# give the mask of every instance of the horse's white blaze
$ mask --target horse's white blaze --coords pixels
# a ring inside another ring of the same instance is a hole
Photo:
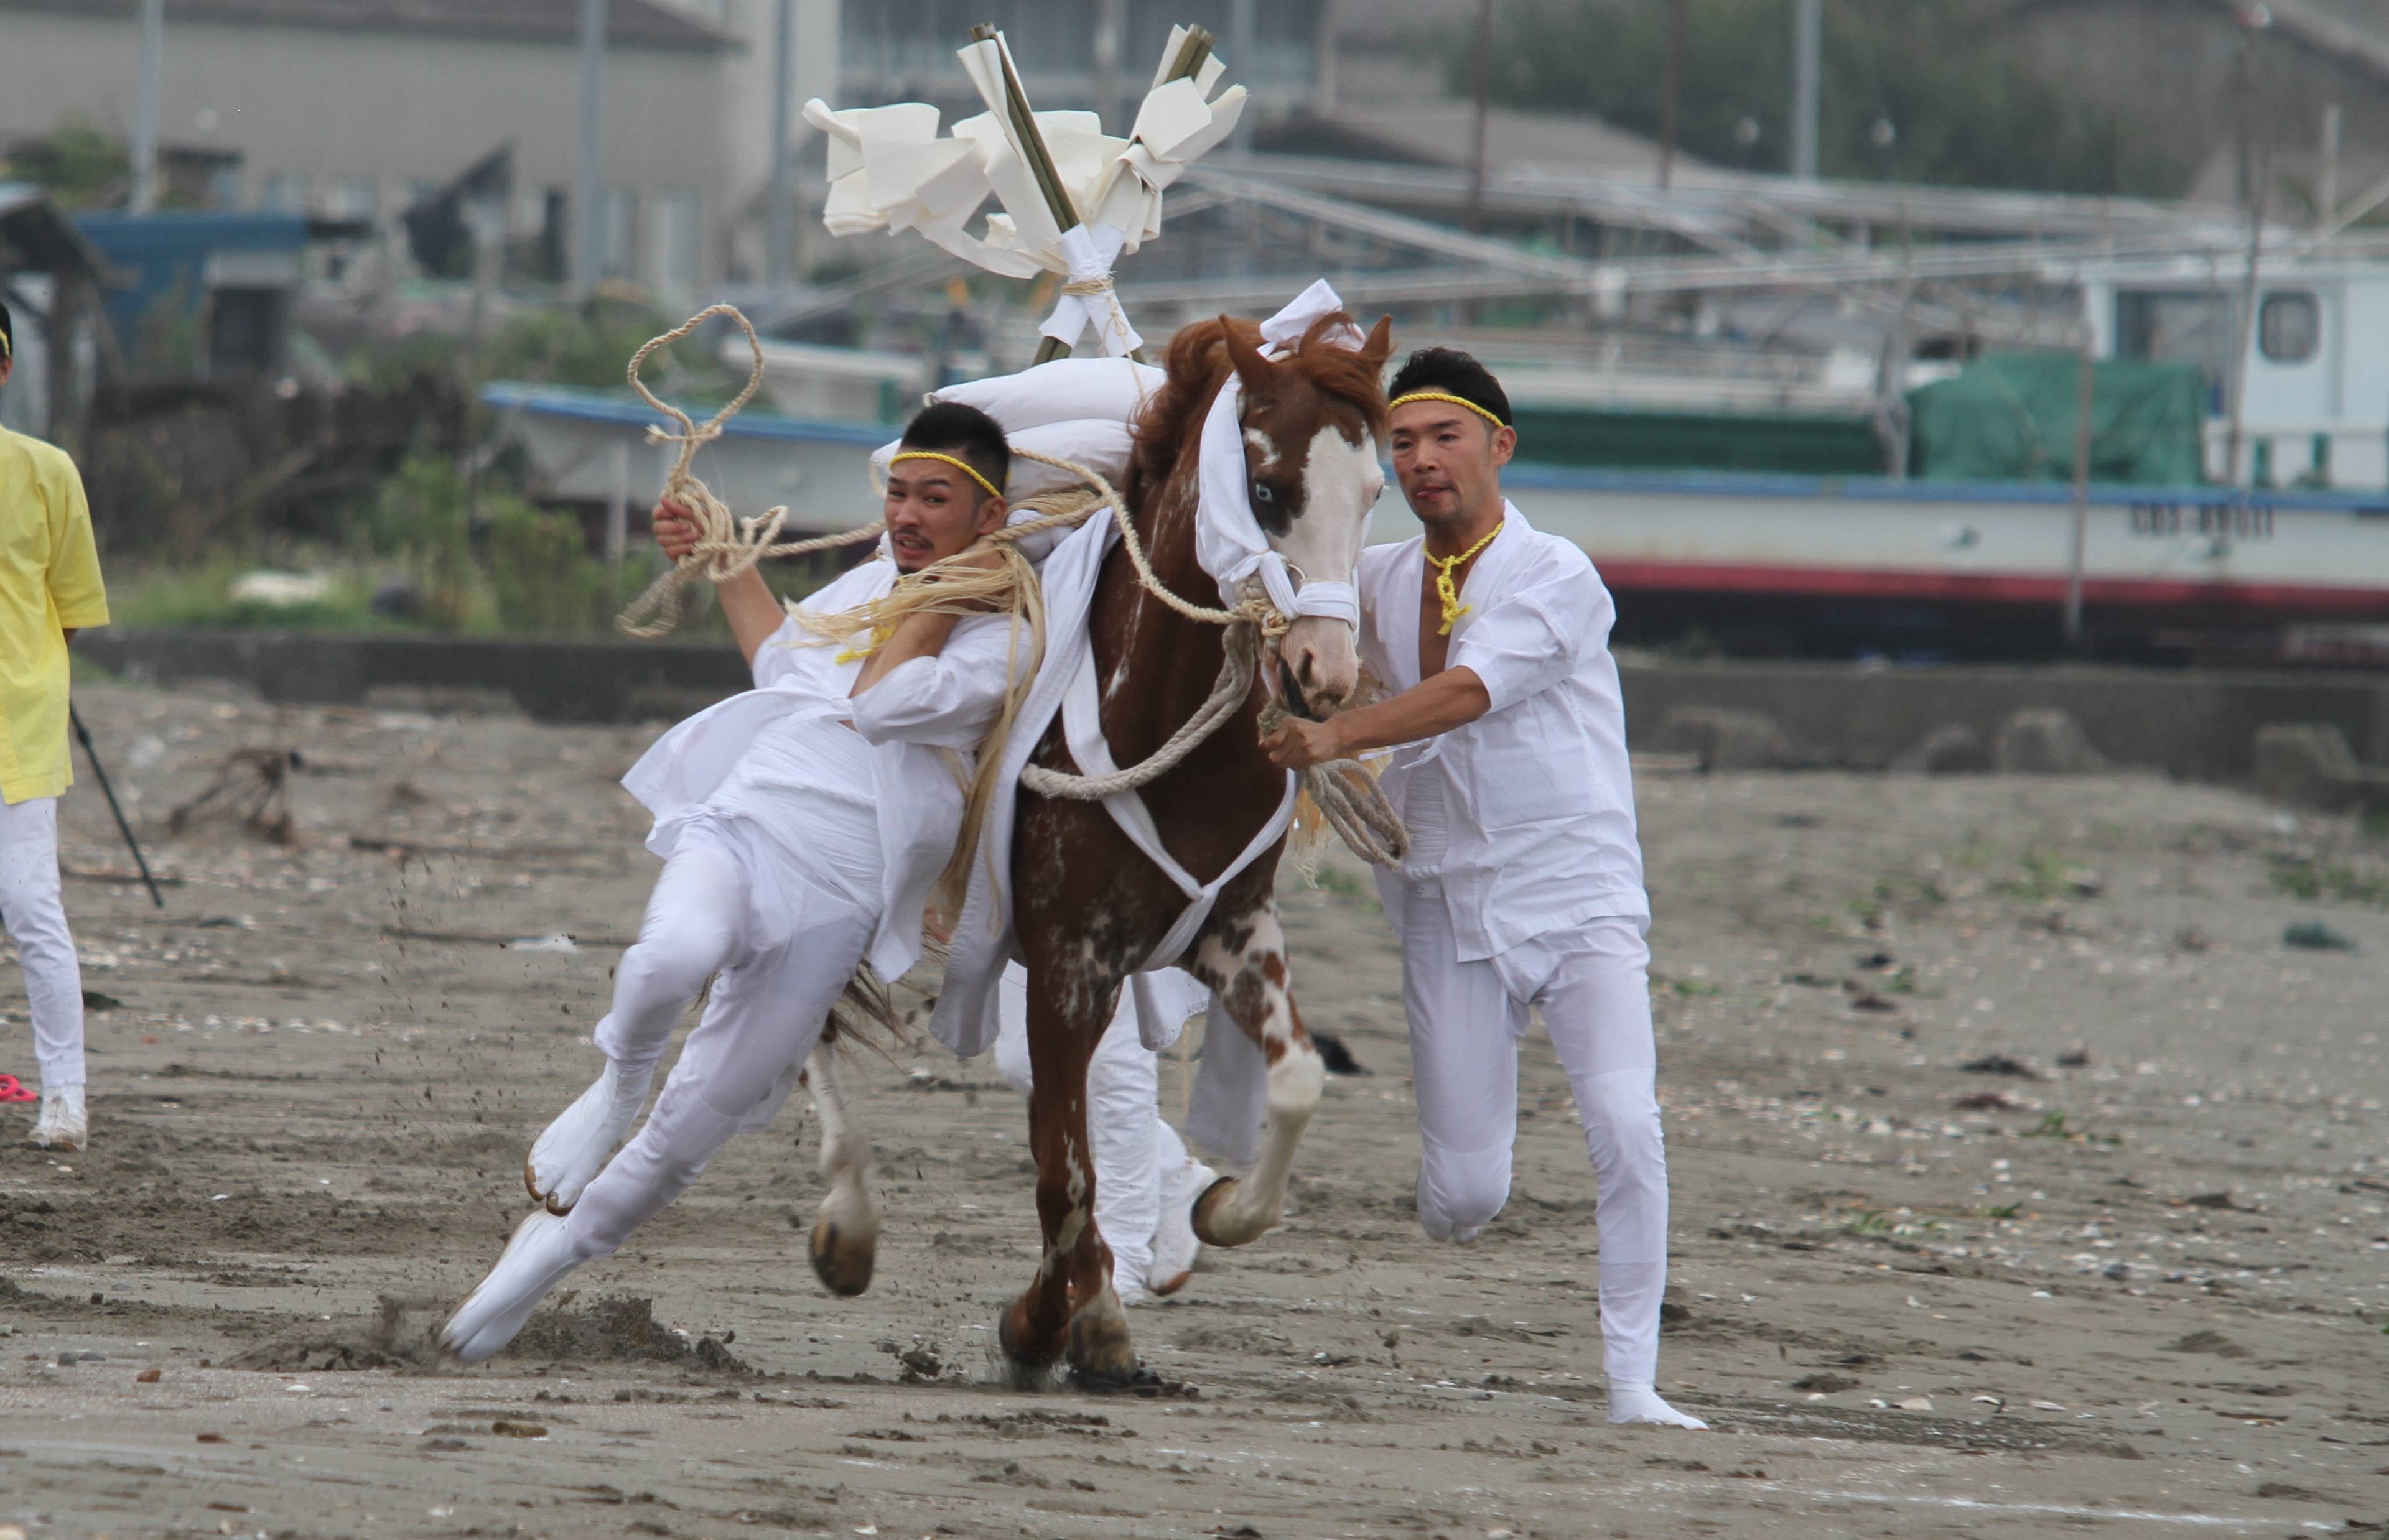
[[[1368,531],[1371,513],[1385,486],[1373,435],[1363,433],[1356,445],[1331,426],[1321,428],[1309,447],[1302,512],[1285,536],[1269,541],[1307,581],[1352,583]],[[1306,693],[1329,705],[1340,704],[1358,686],[1359,666],[1355,629],[1341,621],[1308,617],[1294,621],[1281,643],[1281,655]]]

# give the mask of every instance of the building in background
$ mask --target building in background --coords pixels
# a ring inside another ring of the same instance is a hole
[[[167,0],[160,124],[170,196],[212,207],[387,222],[510,141],[515,150],[509,231],[519,249],[562,251],[579,164],[579,6],[571,0]],[[651,0],[611,0],[603,165],[607,193],[604,274],[662,293],[689,293],[722,277],[730,259],[727,232],[735,183],[725,172],[724,94],[741,62],[741,43],[697,17]],[[138,89],[139,22],[134,0],[0,0],[0,144],[19,144],[83,126],[129,141]]]

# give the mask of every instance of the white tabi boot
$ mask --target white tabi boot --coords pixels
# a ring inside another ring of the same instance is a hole
[[[519,1332],[542,1299],[579,1264],[566,1241],[567,1219],[535,1209],[517,1228],[496,1265],[448,1319],[439,1334],[440,1346],[467,1363],[481,1362],[500,1351]]]
[[[1656,1394],[1654,1384],[1630,1382],[1612,1379],[1608,1381],[1608,1421],[1612,1424],[1636,1424],[1667,1426],[1694,1430],[1707,1430],[1706,1421],[1679,1411]]]
[[[1218,1179],[1217,1172],[1191,1157],[1169,1180],[1154,1240],[1152,1260],[1146,1278],[1146,1289],[1155,1296],[1169,1296],[1187,1285],[1202,1248],[1192,1224],[1193,1203]]]
[[[537,1138],[526,1161],[525,1180],[530,1193],[556,1215],[569,1212],[587,1185],[597,1175],[643,1107],[654,1079],[654,1067],[633,1075],[610,1060],[598,1079]]]
[[[87,1146],[88,1132],[83,1087],[79,1085],[44,1089],[39,1117],[24,1142],[26,1148],[63,1152],[76,1152]]]

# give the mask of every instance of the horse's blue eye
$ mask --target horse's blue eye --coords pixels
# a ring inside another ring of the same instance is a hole
[[[1255,483],[1253,490],[1253,495],[1256,501],[1262,503],[1273,502],[1273,490],[1267,483]]]

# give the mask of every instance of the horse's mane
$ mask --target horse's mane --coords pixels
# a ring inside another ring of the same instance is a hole
[[[1233,367],[1225,342],[1230,333],[1255,349],[1261,345],[1258,324],[1246,319],[1223,316],[1185,325],[1173,336],[1163,360],[1167,381],[1145,404],[1132,426],[1132,454],[1127,495],[1135,503],[1143,491],[1164,484],[1198,430],[1197,423]],[[1356,350],[1329,337],[1356,324],[1348,314],[1339,312],[1322,317],[1308,328],[1288,359],[1317,389],[1357,407],[1381,443],[1386,436],[1386,405],[1380,379]]]

